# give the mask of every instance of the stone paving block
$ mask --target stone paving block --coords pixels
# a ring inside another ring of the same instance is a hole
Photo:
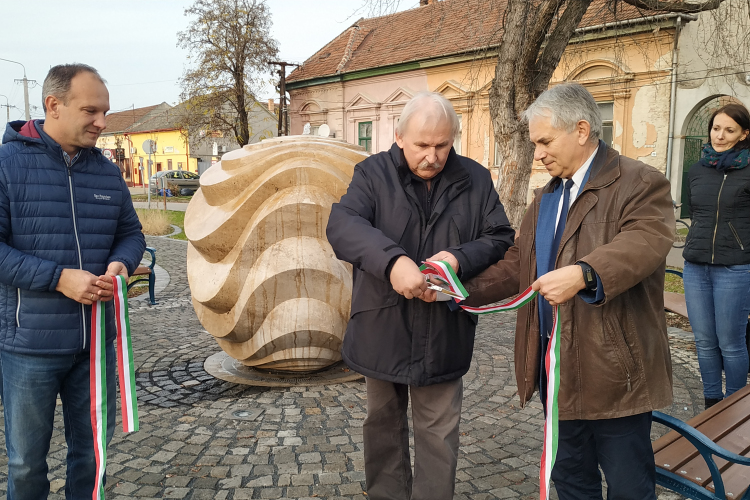
[[[247,482],[245,486],[250,487],[254,487],[273,486],[274,484],[273,476],[269,475],[263,476],[251,480]]]
[[[191,492],[191,488],[170,488],[166,488],[164,492],[164,498],[175,498],[179,499],[186,498]]]
[[[253,498],[255,493],[255,488],[239,488],[233,490],[233,500],[249,500]]]
[[[287,498],[294,499],[302,497],[307,497],[311,494],[309,486],[293,486],[286,488],[286,493],[285,497]]]
[[[340,484],[342,481],[341,475],[337,473],[323,473],[318,475],[318,483],[325,485],[333,485]]]
[[[273,499],[282,498],[283,495],[282,488],[262,488],[260,491],[260,499]]]
[[[364,490],[360,483],[352,483],[348,484],[342,484],[336,487],[340,495],[354,495],[361,494]]]

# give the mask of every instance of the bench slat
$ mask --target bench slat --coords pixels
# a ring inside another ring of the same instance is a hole
[[[728,499],[729,498],[739,499],[745,492],[748,488],[750,483],[750,467],[737,464],[733,464],[727,471],[721,473]],[[715,491],[713,482],[706,488],[713,492]],[[747,453],[742,456],[748,456],[748,453]],[[733,496],[728,496],[731,492]]]
[[[742,456],[750,456],[750,386],[747,386],[725,400],[691,419],[687,423],[727,450]],[[711,491],[716,492],[706,463],[692,444],[676,432],[672,431],[653,443],[655,451],[655,458],[657,467],[668,470]],[[748,488],[750,481],[750,467],[736,464],[715,457],[714,459],[722,475],[726,492],[734,494],[726,498],[740,498]]]
[[[738,426],[729,434],[715,442],[727,450],[745,457],[750,447],[750,421],[746,420],[742,425]],[[703,457],[699,455],[678,469],[677,474],[705,487],[712,482],[710,472]],[[721,458],[715,457],[714,459],[718,468],[722,472],[722,476],[733,464]],[[750,468],[739,466],[744,468],[746,472],[750,472]]]
[[[151,274],[152,270],[148,267],[144,266],[138,266],[136,270],[133,272],[132,276],[148,275]]]
[[[726,407],[712,418],[696,426],[691,423],[689,424],[715,442],[721,438],[745,421],[750,410],[750,405],[734,404]],[[677,468],[682,466],[700,454],[698,450],[688,441],[682,438],[675,441],[671,445],[657,453],[655,459],[657,464],[666,469],[662,464],[670,464],[669,470],[675,473]]]
[[[687,318],[688,316],[685,298],[683,294],[672,292],[664,292],[664,309],[674,313],[680,314],[682,316]]]
[[[728,407],[736,404],[740,404],[750,408],[750,399],[743,401],[746,398],[750,398],[750,384],[717,405],[715,405],[709,409],[704,411],[687,421],[687,424],[696,429],[702,426],[705,422],[714,418],[717,414],[722,412]],[[676,441],[683,438],[677,431],[671,431],[652,443],[652,447],[655,454],[659,452]],[[688,444],[693,450],[692,445]]]

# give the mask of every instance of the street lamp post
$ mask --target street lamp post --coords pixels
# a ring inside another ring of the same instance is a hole
[[[23,82],[24,91],[25,117],[26,121],[30,121],[29,93],[28,95],[28,80],[26,75],[25,66],[19,62],[1,58],[0,59],[2,61],[18,64],[22,66],[24,74],[22,82]]]

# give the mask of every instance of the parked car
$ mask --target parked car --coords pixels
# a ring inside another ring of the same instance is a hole
[[[173,171],[161,171],[151,176],[149,184],[152,195],[157,194],[162,187],[162,178],[165,178],[165,182],[167,189],[171,185],[176,185],[179,191],[171,195],[191,196],[200,186],[200,175],[189,171]]]

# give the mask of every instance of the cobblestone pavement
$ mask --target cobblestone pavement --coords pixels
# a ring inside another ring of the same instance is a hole
[[[108,453],[107,500],[130,498],[241,499],[365,499],[362,427],[366,410],[364,384],[360,382],[326,386],[283,389],[253,388],[214,379],[203,370],[204,359],[220,350],[214,340],[201,326],[191,306],[185,266],[186,242],[161,238],[148,238],[148,245],[157,248],[157,261],[170,275],[170,282],[157,296],[158,305],[150,307],[146,301],[131,301],[131,321],[134,339],[141,431],[123,436],[118,415],[118,427]],[[480,319],[473,363],[463,382],[465,386],[456,492],[456,499],[486,500],[511,498],[538,499],[538,464],[540,456],[543,418],[539,402],[520,409],[514,383],[512,362],[514,314],[502,313]],[[699,412],[702,393],[693,343],[679,330],[670,334],[673,349],[675,405],[665,411],[684,420]],[[63,499],[66,449],[60,410],[48,460],[53,499]],[[0,457],[0,495],[6,491],[7,457]],[[681,498],[664,493],[660,498]]]

